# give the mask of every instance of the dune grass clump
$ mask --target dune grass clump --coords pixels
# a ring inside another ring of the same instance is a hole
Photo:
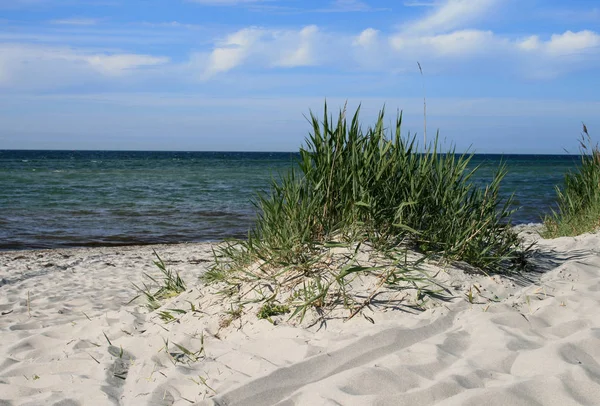
[[[597,144],[593,143],[585,125],[583,125],[583,131],[581,135],[580,144],[581,161],[576,171],[569,172],[565,175],[563,188],[556,186],[558,208],[545,218],[544,223],[546,229],[542,236],[546,238],[554,238],[562,236],[573,236],[595,231],[600,227],[600,150]]]
[[[450,261],[463,261],[485,272],[512,272],[522,265],[523,251],[518,237],[510,225],[512,199],[501,202],[498,189],[507,169],[501,167],[486,188],[478,188],[470,181],[477,169],[467,169],[472,155],[458,155],[453,148],[441,153],[437,137],[420,152],[414,137],[401,135],[402,114],[398,115],[391,133],[384,126],[384,111],[380,113],[374,126],[364,130],[359,123],[359,108],[349,122],[343,109],[336,122],[329,117],[326,105],[323,122],[311,113],[312,131],[300,153],[299,167],[271,183],[271,191],[259,195],[257,200],[258,218],[246,241],[235,241],[221,248],[217,254],[217,265],[204,276],[207,281],[232,281],[241,276],[259,281],[267,275],[297,275],[300,281],[291,297],[300,298],[302,314],[307,304],[317,308],[324,306],[333,286],[334,296],[343,301],[346,281],[357,274],[370,274],[382,281],[379,286],[406,282],[414,286],[428,278],[415,273],[401,252],[409,248]],[[371,267],[357,261],[358,248],[362,243],[390,259],[385,267]],[[347,248],[346,256],[337,258],[332,269],[329,252],[338,245]]]

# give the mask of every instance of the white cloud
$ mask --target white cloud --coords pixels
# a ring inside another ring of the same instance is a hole
[[[208,63],[204,73],[204,77],[209,77],[222,72],[226,72],[240,65],[245,59],[251,55],[253,46],[265,35],[265,30],[258,28],[247,28],[236,32],[230,35],[215,48],[210,55]]]
[[[0,43],[0,83],[6,84],[18,78],[30,77],[36,83],[45,78],[61,76],[55,83],[74,82],[66,72],[77,72],[72,78],[104,77],[119,83],[115,78],[123,77],[130,81],[140,80],[141,75],[131,75],[132,72],[145,72],[160,75],[169,83],[221,77],[235,70],[272,74],[292,68],[311,66],[336,69],[343,74],[354,74],[358,72],[397,74],[416,71],[415,64],[417,59],[426,66],[428,72],[442,73],[446,71],[467,72],[484,69],[491,74],[510,72],[527,72],[528,76],[549,78],[568,72],[584,69],[592,69],[600,63],[600,52],[594,52],[600,45],[600,34],[591,30],[559,32],[551,36],[531,35],[516,39],[510,33],[500,34],[472,26],[504,0],[446,0],[432,6],[424,16],[408,22],[396,31],[390,32],[375,26],[356,31],[337,32],[313,25],[297,28],[249,27],[225,34],[217,40],[203,39],[194,43],[203,49],[188,51],[189,60],[173,64],[167,57],[120,51],[105,52],[108,41],[124,41],[131,36],[129,31],[117,31],[118,35],[100,35],[107,30],[96,28],[66,28],[54,29],[62,35],[52,39],[57,45],[13,44],[17,42],[42,42],[41,37],[49,41],[47,33],[24,33],[33,37],[6,37],[0,33],[0,40],[11,41],[13,45]],[[184,37],[181,30],[142,30],[145,36],[155,34],[147,40],[154,45],[172,31]],[[163,23],[139,23],[156,27],[199,28],[174,21]],[[199,0],[205,3],[230,5],[255,2],[250,0]],[[338,0],[337,7],[364,7],[360,1]],[[78,40],[88,32],[97,33],[83,46]],[[79,48],[65,47],[64,43],[79,44]],[[77,25],[77,20],[67,23]]]
[[[27,44],[0,44],[0,86],[49,87],[58,87],[65,84],[85,83],[95,76],[110,77],[127,76],[143,68],[169,63],[169,58],[127,53],[100,53],[88,50],[81,50],[65,47],[51,47]]]
[[[500,35],[488,30],[474,29],[472,25],[490,16],[497,6],[501,5],[502,0],[446,0],[435,5],[433,11],[423,17],[403,25],[400,31],[389,36],[389,44],[394,51],[410,57],[434,60],[441,58],[453,58],[452,64],[461,63],[465,69],[477,58],[493,70],[508,68],[536,78],[552,78],[566,72],[580,69],[586,65],[574,63],[585,61],[593,63],[600,62],[600,52],[594,52],[600,45],[600,35],[596,32],[586,30],[577,32],[567,31],[561,34],[554,34],[547,40],[541,39],[539,35],[533,35],[517,40],[508,35]],[[378,43],[372,43],[370,47],[377,47]],[[367,46],[365,37],[362,46]]]
[[[206,79],[220,73],[227,72],[245,63],[256,64],[263,67],[282,67],[289,68],[317,64],[314,49],[321,33],[316,26],[312,25],[298,30],[270,30],[254,27],[243,29],[229,35],[217,45],[209,55],[202,77]],[[196,61],[201,63],[204,59],[196,54]]]
[[[282,56],[275,62],[275,66],[288,67],[308,66],[315,63],[313,52],[313,45],[319,33],[318,28],[313,25],[302,28],[298,34],[294,33],[291,35],[290,42],[292,43],[282,50]]]
[[[443,56],[465,56],[488,50],[489,45],[498,41],[491,31],[469,30],[459,30],[447,34],[416,36],[408,36],[404,34],[400,34],[390,37],[390,44],[396,51],[403,52],[409,51],[417,55],[430,55],[438,57]]]
[[[368,48],[372,47],[376,42],[378,38],[379,31],[372,28],[367,28],[360,33],[353,41],[353,45]]]
[[[596,49],[600,46],[600,35],[592,31],[585,30],[577,32],[567,31],[562,34],[553,34],[548,41],[544,41],[540,40],[539,36],[535,35],[525,38],[517,43],[518,47],[522,50],[530,52],[541,52],[551,56],[558,56],[573,55],[578,53]]]
[[[54,20],[50,21],[51,24],[60,25],[86,26],[90,26],[98,24],[100,20],[99,19],[85,18],[73,18],[69,19],[62,19]]]
[[[545,41],[535,34],[516,42],[516,48],[521,52],[514,57],[520,57],[523,67],[523,73],[527,76],[538,79],[552,79],[566,73],[600,65],[600,35],[592,31],[586,30],[577,32],[567,31],[561,34],[553,34]]]
[[[486,50],[488,45],[495,41],[494,35],[491,31],[469,30],[460,30],[448,34],[444,34],[430,37],[424,37],[421,42],[432,47],[438,55],[463,55]]]
[[[121,75],[138,68],[159,65],[168,63],[169,59],[165,57],[161,57],[133,54],[115,54],[111,55],[94,55],[81,57],[83,60],[100,72],[107,75]]]
[[[286,68],[309,66],[336,67],[346,72],[357,70],[376,72],[398,73],[414,70],[414,62],[418,60],[433,67],[429,71],[442,72],[446,69],[469,71],[475,66],[486,66],[487,72],[504,72],[508,69],[515,73],[526,69],[528,77],[534,71],[545,72],[537,77],[553,77],[564,72],[580,69],[584,65],[568,64],[563,60],[566,53],[588,53],[587,60],[593,60],[593,53],[588,51],[600,46],[600,36],[591,31],[557,33],[545,41],[536,35],[516,40],[507,35],[499,35],[489,30],[463,28],[441,33],[418,32],[414,33],[403,31],[387,34],[373,28],[367,28],[357,34],[324,31],[316,26],[312,25],[296,30],[275,30],[263,28],[246,28],[231,34],[217,44],[213,51],[195,59],[195,66],[202,71],[204,80],[240,67],[255,69]]]
[[[588,30],[576,32],[568,31],[562,34],[556,34],[552,35],[550,40],[546,44],[547,51],[552,54],[565,54],[592,49],[600,46],[600,35],[594,32]]]
[[[540,48],[541,44],[539,37],[540,36],[534,35],[531,36],[517,42],[517,47],[521,49],[526,51],[530,51],[535,50]]]
[[[431,13],[423,18],[407,24],[404,31],[413,33],[418,32],[439,33],[463,27],[489,14],[498,1],[496,0],[447,0],[440,5]]]
[[[381,71],[382,66],[391,66],[388,62],[389,58],[390,52],[385,52],[389,50],[389,46],[378,30],[372,28],[368,28],[350,39],[351,43],[352,61],[358,67],[365,71]]]

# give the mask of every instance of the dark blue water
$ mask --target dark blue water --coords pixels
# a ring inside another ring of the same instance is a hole
[[[251,200],[257,190],[267,189],[270,178],[290,169],[298,155],[291,153],[146,152],[88,151],[0,151],[0,249],[20,249],[211,241],[232,237],[244,237],[254,221],[255,213]],[[513,219],[515,223],[538,222],[554,203],[554,185],[561,184],[565,172],[577,164],[577,156],[522,155],[503,156],[495,155],[475,155],[472,165],[482,165],[475,180],[479,185],[490,180],[501,159],[508,165],[509,173],[503,184],[504,195],[515,193],[516,203],[521,207]]]

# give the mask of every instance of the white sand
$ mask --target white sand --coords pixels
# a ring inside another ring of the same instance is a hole
[[[192,404],[243,405],[433,405],[595,405],[600,403],[600,235],[586,235],[581,237],[539,241],[537,262],[548,269],[528,282],[468,275],[454,269],[443,275],[460,298],[423,312],[384,311],[369,314],[376,324],[358,316],[346,323],[334,319],[325,327],[299,328],[284,323],[276,326],[249,313],[223,328],[223,301],[198,283],[197,277],[209,266],[212,255],[208,244],[190,244],[169,246],[86,249],[0,253],[0,404],[29,405],[188,405]],[[136,293],[131,283],[143,282],[142,271],[156,276],[160,273],[152,263],[152,248],[156,249],[171,269],[181,272],[189,290],[160,309],[185,309],[187,314],[174,314],[180,321],[166,324],[144,308],[141,300],[126,304]],[[481,289],[472,305],[463,296],[474,283]],[[204,351],[188,357],[178,345],[192,352]]]

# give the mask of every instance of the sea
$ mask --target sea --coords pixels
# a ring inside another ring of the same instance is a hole
[[[253,202],[257,192],[268,190],[270,182],[297,164],[297,153],[242,152],[172,152],[0,150],[0,250],[18,250],[94,246],[106,246],[213,241],[245,237],[256,219],[256,209]],[[515,224],[538,222],[555,207],[556,185],[561,186],[566,172],[575,169],[579,161],[577,155],[492,155],[480,154],[473,157],[471,167],[479,166],[473,182],[480,187],[490,181],[501,162],[507,165],[508,173],[502,184],[503,198],[514,194],[516,212],[511,220]]]

